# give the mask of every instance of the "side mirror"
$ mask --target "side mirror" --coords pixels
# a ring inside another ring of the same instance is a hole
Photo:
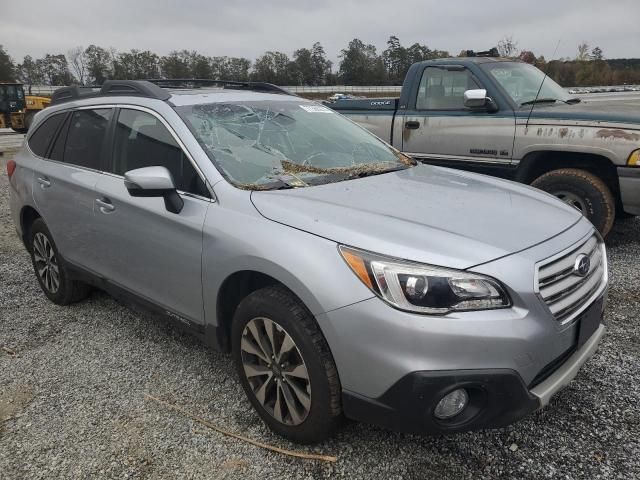
[[[180,213],[184,205],[184,201],[177,192],[173,178],[171,174],[167,168],[160,166],[147,167],[131,170],[124,174],[124,184],[131,196],[136,197],[163,197],[166,209],[170,212],[176,214]]]
[[[498,110],[497,106],[493,100],[487,96],[487,91],[484,89],[472,89],[464,92],[464,105],[466,108],[478,110],[479,109],[483,109],[489,111],[496,111]]]

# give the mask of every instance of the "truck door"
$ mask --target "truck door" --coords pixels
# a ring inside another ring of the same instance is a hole
[[[421,77],[414,103],[408,104],[403,118],[396,119],[402,123],[402,151],[419,160],[453,166],[472,163],[509,164],[511,160],[515,127],[515,118],[512,111],[499,111],[495,112],[471,110],[464,107],[464,94],[465,90],[486,88],[471,71],[459,65],[425,67]]]

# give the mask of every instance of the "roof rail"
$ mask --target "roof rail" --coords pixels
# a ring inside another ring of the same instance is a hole
[[[52,105],[61,103],[77,99],[90,97],[97,96],[98,92],[96,89],[89,87],[69,86],[71,87],[62,87],[55,90],[52,95],[51,104]]]
[[[152,98],[164,101],[168,100],[171,96],[171,94],[160,88],[158,86],[151,82],[143,80],[107,80],[104,83],[100,91],[100,96],[115,95],[140,96]]]
[[[281,87],[266,82],[246,82],[203,79],[153,79],[149,80],[108,80],[100,87],[82,87],[78,86],[62,87],[53,91],[51,106],[70,101],[92,97],[99,97],[119,95],[124,96],[137,96],[151,98],[166,101],[172,96],[165,88],[199,88],[214,85],[227,89],[250,90],[268,93],[275,93],[295,96],[296,95]]]
[[[177,89],[182,88],[200,88],[210,86],[219,86],[225,89],[229,89],[248,90],[296,96],[295,94],[282,87],[277,86],[273,84],[264,82],[235,81],[223,80],[203,79],[187,78],[182,78],[178,79],[148,79],[147,81],[157,85],[162,88],[173,88]]]
[[[138,96],[158,99],[165,101],[169,99],[171,95],[165,90],[150,82],[137,80],[108,80],[100,87],[81,87],[77,86],[63,87],[55,90],[52,97],[51,105],[84,98],[119,95],[128,96]]]

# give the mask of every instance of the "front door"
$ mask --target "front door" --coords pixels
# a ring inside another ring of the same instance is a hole
[[[99,252],[101,264],[99,271],[106,279],[163,309],[165,313],[187,324],[202,324],[204,320],[201,275],[202,231],[206,213],[211,202],[206,187],[187,156],[160,118],[148,112],[131,108],[121,108],[115,123],[112,160],[108,172],[101,176],[96,186],[95,204],[96,248]],[[124,185],[123,175],[126,171],[149,166],[164,166],[171,172],[178,190],[184,201],[184,208],[178,215],[167,211],[162,198],[131,197]]]
[[[409,105],[403,117],[395,121],[403,121],[402,151],[419,160],[445,162],[455,167],[457,163],[469,162],[480,163],[510,163],[512,152],[515,129],[515,120],[513,112],[492,112],[471,110],[464,107],[464,94],[466,90],[484,88],[478,79],[467,68],[456,66],[425,67],[418,89],[415,105]]]

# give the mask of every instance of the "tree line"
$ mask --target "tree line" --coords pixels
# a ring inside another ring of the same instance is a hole
[[[341,51],[336,69],[322,46],[318,41],[309,48],[296,48],[291,57],[285,52],[268,51],[253,61],[244,57],[206,56],[196,51],[178,50],[162,56],[148,50],[119,51],[94,45],[73,48],[66,53],[52,53],[36,59],[29,55],[16,63],[0,44],[0,81],[18,81],[32,85],[101,85],[106,79],[193,78],[268,82],[280,85],[400,85],[409,67],[415,62],[452,56],[447,51],[434,49],[418,42],[404,47],[397,36],[391,36],[381,52],[373,45],[355,38]],[[540,67],[563,86],[586,86],[640,83],[640,59],[625,59],[605,60],[603,51],[598,47],[591,49],[586,42],[579,45],[575,58],[563,58],[547,62],[543,56],[536,56],[532,51],[518,48],[518,42],[508,35],[497,41],[495,49],[502,57],[517,58]],[[467,56],[469,52],[463,51],[457,56]]]

